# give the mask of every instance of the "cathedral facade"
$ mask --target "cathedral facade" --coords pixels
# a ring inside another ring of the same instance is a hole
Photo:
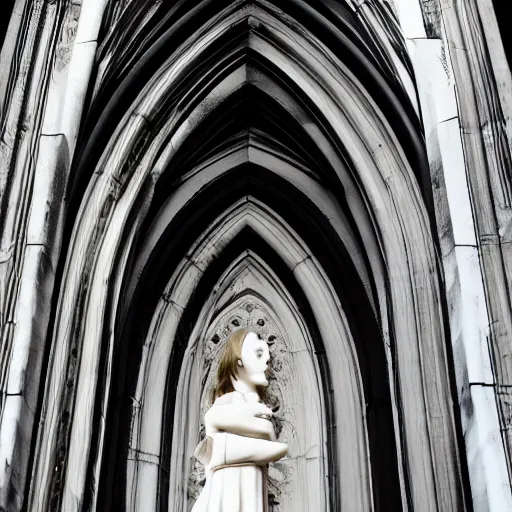
[[[190,511],[204,484],[205,472],[192,453],[202,435],[220,352],[229,333],[242,327],[257,330],[269,343],[272,365],[268,396],[278,437],[288,443],[289,454],[269,468],[269,512],[512,512],[512,81],[505,12],[488,0],[4,0],[0,38],[0,512]]]

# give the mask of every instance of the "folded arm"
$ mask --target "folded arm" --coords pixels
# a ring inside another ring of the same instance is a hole
[[[206,438],[200,459],[212,469],[227,465],[246,463],[264,464],[278,460],[287,454],[288,448],[287,444],[277,442],[273,425],[269,419],[272,415],[272,411],[262,403],[256,402],[238,402],[215,403],[205,415]]]
[[[276,461],[285,456],[288,452],[288,444],[256,438],[249,438],[225,432],[220,432],[213,435],[213,447],[212,456],[210,462],[210,469],[215,469],[221,466],[228,465],[248,463],[263,464]]]
[[[212,406],[209,411],[205,414],[205,424],[217,431],[226,432],[242,436],[273,441],[275,440],[275,434],[273,426],[269,419],[259,417],[263,415],[270,417],[272,414],[271,410],[261,403],[246,404],[236,403],[230,403],[228,404]]]

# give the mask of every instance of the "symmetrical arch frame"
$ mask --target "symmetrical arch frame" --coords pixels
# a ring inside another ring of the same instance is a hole
[[[387,356],[394,428],[399,456],[403,506],[421,510],[464,510],[455,423],[451,400],[437,264],[425,200],[405,151],[383,112],[351,71],[322,43],[284,13],[241,2],[222,12],[182,45],[146,85],[115,131],[89,182],[74,223],[62,280],[42,416],[46,420],[39,433],[31,503],[36,511],[47,507],[52,489],[62,493],[62,508],[75,511],[88,503],[96,503],[105,443],[103,418],[110,414],[110,401],[123,391],[124,379],[111,380],[131,303],[120,295],[130,289],[136,294],[138,282],[157,256],[161,261],[164,254],[151,254],[131,279],[127,272],[141,250],[138,237],[151,223],[161,178],[173,168],[173,160],[184,143],[213,111],[247,83],[269,94],[279,92],[278,99],[297,120],[332,169],[331,179],[346,195],[333,202],[332,213],[324,212],[325,222],[338,225],[346,236],[336,230],[334,245],[345,245],[347,259],[362,284],[357,296],[360,304],[367,303],[368,321],[380,328],[384,364]],[[266,171],[277,160],[271,151],[246,145],[244,150],[261,168],[248,173],[242,183],[248,195],[259,188],[265,197],[275,187],[289,191],[290,159],[280,156],[278,170]],[[174,180],[170,206],[178,212],[164,231],[185,223],[186,206],[199,197],[209,205],[200,187],[187,198],[186,188],[206,175],[209,166]],[[202,208],[203,215],[220,206],[223,195],[217,184],[246,171],[246,166],[230,164],[226,156],[226,166],[209,185],[211,208]],[[206,48],[222,48],[224,40],[242,42],[234,52],[216,55],[220,65],[206,72],[196,65],[211,64],[212,55],[201,61]],[[374,497],[360,493],[355,502],[362,511],[380,506]],[[301,199],[305,192],[293,194],[302,208],[316,201]],[[56,445],[63,448],[62,460],[55,461]],[[354,248],[367,247],[365,260]],[[93,431],[99,436],[94,447],[89,440]],[[106,370],[103,382],[97,380],[101,367]],[[351,498],[340,491],[340,503]],[[255,58],[264,68],[248,64]],[[417,149],[417,161],[421,161],[424,153]],[[85,154],[81,170],[90,161]],[[115,432],[116,421],[107,427]]]

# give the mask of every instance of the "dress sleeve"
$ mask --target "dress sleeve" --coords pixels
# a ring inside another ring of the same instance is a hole
[[[210,462],[213,446],[213,441],[212,436],[219,432],[216,428],[212,426],[208,420],[208,415],[205,415],[205,436],[198,444],[194,452],[194,457],[205,466]],[[217,398],[211,408],[221,405],[231,404],[233,400],[233,393],[228,393]]]
[[[194,457],[205,466],[208,465],[211,459],[213,447],[213,439],[209,436],[205,436],[199,443],[196,448],[194,452]]]
[[[262,404],[257,404],[264,407],[255,407],[256,404],[249,404],[244,401],[237,403],[234,399],[232,402],[220,405],[215,404],[209,409],[205,415],[205,429],[206,435],[213,435],[220,432],[225,432],[253,438],[254,437],[271,440],[274,433],[271,420],[257,416],[259,411],[263,412],[267,408]]]

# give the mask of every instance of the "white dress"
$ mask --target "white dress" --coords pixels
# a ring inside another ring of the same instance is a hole
[[[210,472],[207,470],[206,484],[192,509],[192,512],[268,512],[267,487],[267,466],[249,465],[237,466],[233,465]]]
[[[249,462],[234,464],[225,464],[212,469],[210,461],[216,439],[221,444],[222,436],[231,435],[217,430],[207,421],[207,416],[205,416],[205,432],[206,436],[196,448],[195,455],[201,462],[205,463],[206,483],[193,507],[191,512],[268,512],[267,484],[268,464],[260,465]],[[235,404],[240,401],[244,401],[243,395],[237,391],[223,395],[216,400],[212,407],[229,403]]]

